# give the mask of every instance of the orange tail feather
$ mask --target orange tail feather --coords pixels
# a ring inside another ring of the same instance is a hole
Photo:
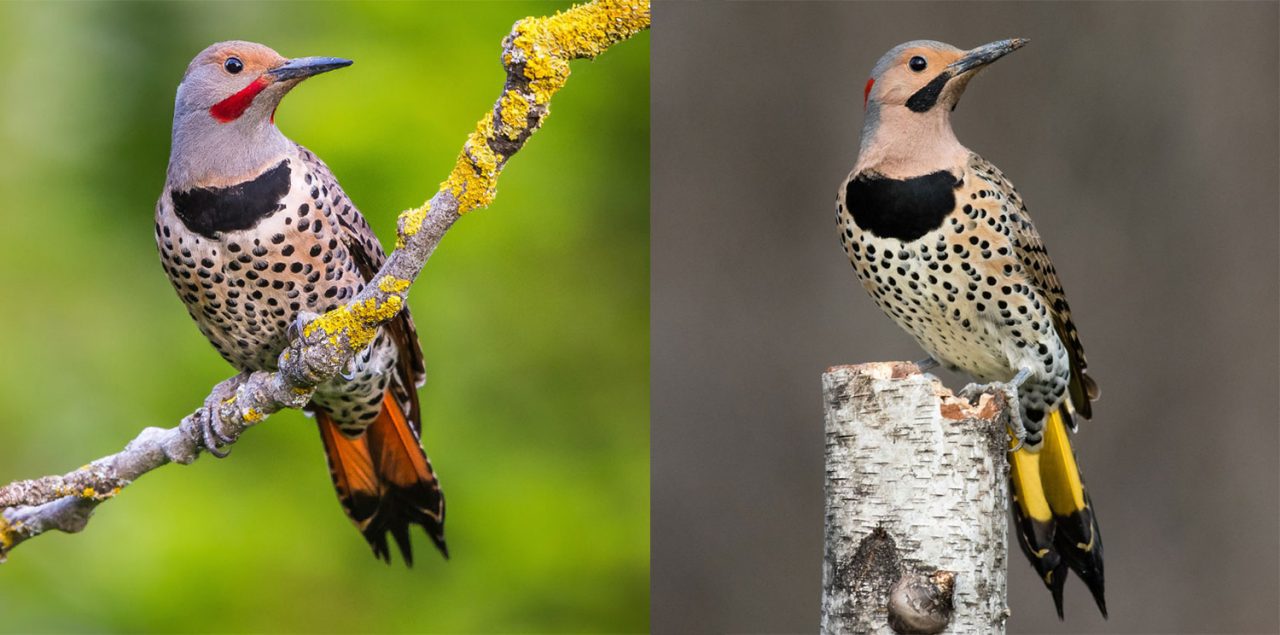
[[[376,556],[389,562],[390,554],[386,534],[391,533],[407,564],[413,565],[409,529],[413,523],[421,526],[447,559],[448,554],[444,536],[445,502],[436,477],[418,439],[394,396],[389,391],[385,394],[379,416],[359,438],[349,438],[341,433],[328,412],[317,409],[316,413],[334,485],[343,508],[370,544]]]

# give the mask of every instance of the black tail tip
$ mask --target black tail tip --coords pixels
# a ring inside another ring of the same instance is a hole
[[[1095,600],[1095,602],[1101,614],[1104,619],[1109,619],[1105,597],[1101,590],[1096,590],[1090,589]]]
[[[440,552],[445,560],[449,560],[449,552],[443,535],[435,535],[427,532],[433,543]]]
[[[1106,619],[1108,618],[1105,596],[1105,590],[1100,561],[1097,568],[1089,577],[1082,577],[1092,596],[1102,616]]]
[[[1052,594],[1057,614],[1060,621],[1065,621],[1064,612],[1064,591],[1068,567],[1065,562],[1054,569],[1050,575],[1045,581]],[[1106,603],[1103,583],[1100,575],[1087,577],[1082,577],[1101,614],[1104,619],[1109,619]]]
[[[391,552],[387,537],[388,533],[392,536],[406,566],[412,568],[414,561],[408,523],[400,525],[379,527],[374,531],[366,530],[364,536],[371,547],[375,557],[391,565]],[[434,532],[424,527],[427,535],[433,544],[440,552],[445,560],[449,560],[449,553],[443,532]]]
[[[1057,613],[1060,621],[1065,621],[1064,610],[1064,591],[1067,575],[1068,568],[1066,564],[1060,562],[1051,572],[1045,580],[1046,584],[1050,589]]]

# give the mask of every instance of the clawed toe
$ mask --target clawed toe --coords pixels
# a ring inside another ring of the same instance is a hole
[[[299,311],[293,320],[286,329],[287,338],[291,341],[301,340],[306,325],[319,316],[319,314],[303,311]]]
[[[248,375],[244,373],[218,385],[206,400],[201,409],[196,415],[195,425],[199,427],[202,444],[208,453],[217,458],[224,458],[230,454],[230,447],[237,440],[236,436],[223,434],[219,429],[221,422],[221,413],[223,405],[234,399],[236,390]]]
[[[991,388],[993,384],[988,384],[971,383],[960,389],[959,396],[973,403]]]
[[[220,445],[227,446],[233,444],[236,440],[236,438],[224,435],[219,432],[215,423],[216,419],[211,416],[208,428],[210,434]]]
[[[1015,442],[1009,451],[1015,452],[1024,447],[1028,434],[1023,422],[1016,384],[1010,383],[994,383],[984,384],[972,383],[961,389],[958,395],[975,405],[981,396],[993,390],[999,392],[1004,402],[1003,407],[1008,416],[1007,432]],[[1020,374],[1014,381],[1022,379]]]
[[[217,431],[214,423],[215,413],[212,408],[206,407],[199,415],[197,424],[200,428],[202,436],[204,448],[208,453],[216,458],[226,458],[230,453],[230,447],[222,448],[230,445],[235,440],[226,438]]]

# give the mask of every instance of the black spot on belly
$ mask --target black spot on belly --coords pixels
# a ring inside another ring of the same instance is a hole
[[[213,240],[219,232],[249,229],[276,211],[280,200],[290,191],[290,171],[287,159],[254,179],[224,188],[196,188],[183,192],[171,191],[171,198],[176,214],[188,229]]]
[[[846,204],[858,226],[880,238],[894,238],[907,242],[913,241],[938,228],[955,207],[955,190],[962,182],[948,171],[939,171],[927,175],[901,180],[875,176],[860,175],[848,183],[846,193]]]

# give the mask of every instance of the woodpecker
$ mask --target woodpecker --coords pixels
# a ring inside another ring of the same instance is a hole
[[[262,44],[229,40],[209,46],[191,61],[177,90],[167,179],[156,207],[155,234],[164,270],[197,326],[222,356],[242,373],[277,370],[277,359],[306,317],[333,309],[359,293],[387,258],[377,238],[323,161],[285,136],[275,125],[274,112],[284,96],[306,78],[350,65],[350,60],[327,57],[285,58]],[[390,562],[387,533],[393,537],[407,565],[412,565],[409,526],[420,525],[438,549],[447,557],[444,535],[445,501],[435,474],[420,442],[420,411],[417,389],[426,381],[423,357],[410,313],[407,308],[381,330],[341,376],[318,387],[305,411],[316,418],[339,502],[380,559]],[[220,457],[227,455],[207,423],[203,430],[208,451]]]
[[[1105,618],[1102,538],[1066,430],[1077,430],[1077,417],[1089,418],[1099,389],[1088,373],[1085,355],[1055,268],[1018,192],[1000,170],[960,143],[951,128],[951,115],[969,82],[989,64],[1026,44],[1026,39],[1008,39],[964,51],[939,41],[912,41],[894,47],[876,63],[864,88],[864,123],[857,162],[838,192],[836,218],[841,243],[859,278],[878,306],[930,354],[925,366],[940,364],[984,381],[1011,385],[1011,478],[1015,524],[1021,548],[1051,592],[1060,620],[1067,569],[1073,570],[1088,588]],[[985,388],[974,384],[964,394]]]

